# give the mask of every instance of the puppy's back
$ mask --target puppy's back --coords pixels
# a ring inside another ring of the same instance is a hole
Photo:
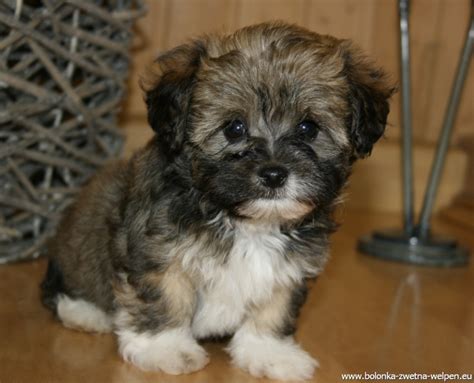
[[[77,199],[66,211],[58,227],[57,234],[48,246],[48,253],[49,261],[47,273],[41,286],[43,303],[55,312],[59,294],[66,294],[73,298],[78,298],[93,302],[107,312],[113,310],[113,297],[111,285],[112,275],[112,265],[115,248],[114,243],[114,238],[121,222],[121,208],[124,203],[127,186],[127,164],[123,161],[118,161],[108,165],[90,180],[80,193]]]

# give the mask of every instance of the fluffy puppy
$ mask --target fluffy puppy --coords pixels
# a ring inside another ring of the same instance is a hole
[[[286,380],[310,378],[317,364],[292,338],[296,317],[306,295],[306,280],[317,276],[327,259],[329,235],[335,228],[331,215],[355,160],[368,155],[384,130],[392,91],[381,71],[371,65],[349,41],[317,34],[296,26],[282,23],[266,23],[241,29],[230,36],[210,35],[178,47],[158,57],[144,86],[149,122],[157,135],[129,161],[112,164],[90,181],[65,216],[50,247],[48,272],[43,283],[43,300],[67,327],[100,332],[114,331],[118,337],[119,350],[124,359],[145,370],[160,370],[172,374],[189,373],[203,368],[210,360],[198,339],[232,334],[228,349],[234,364],[254,375]]]

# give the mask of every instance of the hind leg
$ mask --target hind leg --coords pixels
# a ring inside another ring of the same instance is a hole
[[[64,326],[70,328],[91,332],[105,333],[113,331],[112,318],[107,313],[94,304],[81,299],[73,299],[64,294],[59,294],[57,301],[57,313]]]

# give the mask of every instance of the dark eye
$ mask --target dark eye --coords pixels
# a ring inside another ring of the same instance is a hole
[[[307,141],[311,141],[315,139],[317,137],[319,130],[319,128],[318,124],[313,121],[307,120],[300,122],[296,127],[296,131],[298,135],[298,136]]]
[[[246,134],[247,130],[245,124],[240,120],[233,120],[230,124],[225,127],[224,132],[225,137],[230,141],[235,141],[241,138]]]

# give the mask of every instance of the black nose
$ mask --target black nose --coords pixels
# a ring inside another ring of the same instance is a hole
[[[285,168],[278,166],[271,166],[262,168],[259,172],[258,175],[262,180],[265,185],[272,188],[277,188],[283,186],[288,176],[288,172]]]

